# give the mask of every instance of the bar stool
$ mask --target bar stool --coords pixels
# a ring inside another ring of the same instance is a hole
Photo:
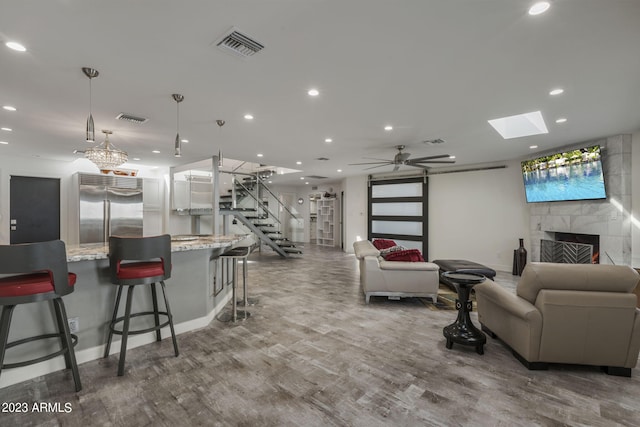
[[[77,392],[82,389],[74,349],[78,339],[76,335],[70,333],[66,311],[62,297],[73,292],[76,281],[76,274],[68,272],[65,243],[59,240],[54,241],[0,246],[0,275],[19,274],[0,278],[0,305],[2,305],[2,313],[0,317],[0,374],[3,368],[13,368],[26,366],[64,355],[66,368],[71,370]],[[9,330],[14,309],[17,305],[52,300],[58,332],[26,338],[8,343]],[[62,349],[48,355],[21,362],[3,364],[6,349],[32,341],[59,337]]]
[[[118,371],[118,376],[122,376],[124,372],[126,349],[128,336],[156,331],[156,341],[161,341],[161,334],[160,329],[168,325],[171,332],[175,356],[179,356],[172,315],[166,293],[164,280],[171,277],[171,238],[169,234],[151,237],[120,237],[110,236],[109,241],[109,257],[111,280],[118,288],[112,319],[109,326],[109,333],[104,355],[104,359],[108,357],[113,334],[122,335]],[[138,285],[150,285],[153,305],[153,311],[131,313],[134,287]],[[130,319],[133,317],[154,315],[155,326],[144,329],[130,330]],[[160,283],[163,294],[166,311],[159,311],[155,283]],[[127,297],[124,316],[118,317],[118,312],[122,291],[128,285]],[[123,322],[122,330],[116,330],[116,324]],[[161,324],[160,315],[167,317],[167,321]]]
[[[224,313],[219,316],[218,320],[225,322],[231,321],[236,322],[239,316],[245,319],[250,317],[250,313],[242,310],[237,310],[238,300],[236,299],[237,289],[237,266],[238,260],[243,259],[243,299],[241,302],[246,308],[249,304],[249,300],[247,294],[247,259],[251,251],[251,246],[238,246],[220,255],[220,259],[232,260],[232,309],[231,313]]]

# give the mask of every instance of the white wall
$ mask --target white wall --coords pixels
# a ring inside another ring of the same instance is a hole
[[[367,175],[348,177],[343,182],[344,194],[345,192],[344,203],[345,221],[344,251],[348,253],[353,253],[353,242],[367,238],[367,213],[368,209],[367,202]]]
[[[640,268],[640,130],[632,134],[632,152],[631,156],[632,173],[631,196],[631,207],[632,211],[631,222],[632,255],[631,260],[631,265],[636,268]]]
[[[518,246],[518,238],[524,238],[525,248],[529,246],[529,215],[524,193],[523,181],[519,161],[506,162],[507,168],[436,175],[429,176],[429,259],[465,259],[478,262],[500,271],[512,271],[513,250]]]

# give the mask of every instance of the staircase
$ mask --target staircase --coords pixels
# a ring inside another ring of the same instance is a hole
[[[273,192],[266,186],[261,178],[257,174],[248,176],[239,181],[234,175],[234,182],[228,195],[220,195],[219,206],[221,215],[232,216],[249,230],[256,235],[259,241],[269,246],[282,257],[287,257],[291,254],[302,254],[302,250],[292,242],[282,236],[280,229],[281,223],[277,215],[269,210],[268,202],[262,197],[267,194],[272,195],[279,205],[288,212],[293,218],[299,219],[289,208],[281,203]]]

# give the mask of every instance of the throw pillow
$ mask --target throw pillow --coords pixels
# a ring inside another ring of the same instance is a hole
[[[395,241],[386,239],[376,239],[371,243],[379,250],[391,247],[396,245]]]
[[[420,262],[424,262],[424,258],[422,256],[421,252],[417,249],[409,249],[405,250],[392,252],[386,255],[385,260],[390,261]]]
[[[407,250],[408,248],[405,247],[400,245],[396,245],[388,248],[382,249],[379,250],[379,254],[384,257],[388,254],[392,252]]]

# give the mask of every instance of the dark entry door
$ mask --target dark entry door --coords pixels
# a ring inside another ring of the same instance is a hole
[[[11,176],[10,181],[10,244],[38,242],[60,239],[60,180],[55,178],[47,178],[16,176]]]

